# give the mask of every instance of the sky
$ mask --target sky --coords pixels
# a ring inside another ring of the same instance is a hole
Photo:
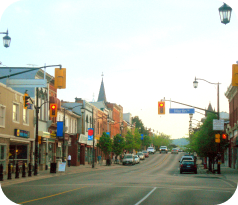
[[[88,101],[97,100],[103,73],[103,78],[107,101],[121,105],[124,113],[130,113],[134,116],[138,116],[147,128],[169,135],[173,139],[188,137],[189,119],[188,114],[169,114],[169,108],[188,108],[184,106],[166,101],[166,115],[158,115],[158,101],[163,99],[175,101],[205,109],[210,103],[217,110],[217,82],[220,82],[220,111],[229,112],[229,103],[224,94],[231,83],[232,65],[238,61],[238,21],[237,17],[238,5],[235,0],[225,1],[233,9],[230,23],[225,25],[220,22],[218,8],[223,5],[223,1],[218,0],[122,0],[118,1],[104,0],[66,0],[0,0],[0,32],[5,32],[8,28],[11,44],[8,49],[0,45],[0,60],[4,66],[26,67],[30,64],[35,66],[54,65],[60,64],[67,69],[66,89],[58,90],[58,99],[66,101],[74,102],[75,97],[82,98]],[[204,115],[204,111],[196,109],[193,118],[194,128]],[[212,85],[202,80],[198,81],[198,88],[193,88],[193,82],[196,77],[216,84]],[[47,72],[54,76],[54,68],[47,68]]]

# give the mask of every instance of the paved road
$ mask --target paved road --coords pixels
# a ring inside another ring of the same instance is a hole
[[[11,185],[2,187],[6,196],[13,201],[19,204],[58,204],[71,205],[80,204],[117,204],[121,205],[132,204],[136,205],[139,204],[188,204],[205,205],[220,204],[226,201],[232,196],[236,189],[236,184],[228,180],[211,175],[203,175],[198,169],[198,174],[179,174],[178,162],[183,153],[177,155],[156,153],[137,165],[133,166],[119,166],[113,169],[91,171],[55,177]]]

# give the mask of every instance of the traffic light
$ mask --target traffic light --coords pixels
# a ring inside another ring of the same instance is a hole
[[[25,93],[23,97],[23,108],[25,109],[29,108],[28,107],[29,102],[28,101],[30,97],[28,96],[29,95]]]
[[[232,67],[232,86],[238,86],[238,64],[233,64]]]
[[[50,106],[50,117],[57,117],[57,104],[55,104],[51,103]]]
[[[56,89],[65,89],[66,87],[66,68],[55,68],[55,74],[54,85]]]
[[[222,135],[222,139],[226,140],[227,138],[227,134],[223,133]]]
[[[158,104],[158,114],[165,114],[165,102],[163,101],[159,101]]]

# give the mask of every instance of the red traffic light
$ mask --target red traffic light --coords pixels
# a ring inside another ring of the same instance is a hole
[[[54,110],[56,109],[56,106],[55,105],[51,105],[51,109]]]
[[[164,103],[159,103],[159,107],[164,107]]]
[[[222,134],[222,139],[227,139],[227,134]]]

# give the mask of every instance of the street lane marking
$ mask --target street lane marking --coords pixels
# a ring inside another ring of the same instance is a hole
[[[67,191],[52,195],[48,196],[35,199],[23,202],[19,203],[20,204],[25,204],[31,202],[40,200],[52,197],[56,196],[70,192],[81,189],[89,186],[84,186],[86,187],[82,187],[75,189]]]
[[[138,205],[142,202],[147,198],[149,197],[149,195],[153,193],[157,187],[153,187],[155,188],[153,189],[143,198],[141,200],[134,205]]]

